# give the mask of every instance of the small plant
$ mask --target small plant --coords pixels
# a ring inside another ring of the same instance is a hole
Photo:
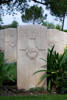
[[[0,87],[2,87],[4,82],[9,82],[7,81],[15,82],[16,80],[16,75],[17,77],[16,72],[16,63],[9,64],[5,64],[4,58],[4,54],[1,50],[0,53]]]
[[[49,29],[55,29],[55,25],[52,23],[42,21],[42,25],[47,27]]]
[[[34,74],[41,72],[44,72],[44,74],[43,74],[38,82],[39,85],[44,79],[45,78],[47,77],[47,89],[50,91],[54,90],[55,92],[56,90],[61,88],[61,90],[64,83],[65,83],[66,85],[65,80],[66,82],[65,77],[67,77],[67,71],[66,73],[67,69],[67,54],[65,53],[66,51],[62,54],[61,55],[54,50],[54,46],[53,45],[52,49],[48,49],[47,60],[47,70],[43,69],[43,70],[36,71]],[[46,71],[46,75],[45,73]]]
[[[65,47],[64,52],[64,56],[61,63],[61,67],[63,68],[63,77],[60,81],[59,79],[59,84],[57,88],[57,92],[62,93],[67,93],[67,47]],[[59,90],[60,90],[60,91],[59,92]]]
[[[17,68],[16,70],[17,66],[16,68],[17,65],[15,61],[14,63],[6,64],[4,65],[4,69],[6,73],[7,77],[5,80],[5,81],[9,81],[16,82],[17,80]]]
[[[4,73],[4,55],[2,51],[0,51],[0,86],[2,86],[3,80],[5,76],[4,75],[5,71]]]
[[[62,29],[60,25],[58,23],[56,26],[56,29],[61,30]]]
[[[29,91],[32,92],[45,92],[46,91],[44,87],[37,87],[35,88],[30,88]]]

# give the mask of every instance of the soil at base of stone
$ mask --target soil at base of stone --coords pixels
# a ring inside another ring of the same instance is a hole
[[[19,96],[32,95],[40,95],[49,94],[49,92],[47,91],[41,91],[43,92],[37,91],[32,92],[30,91],[25,91],[24,89],[18,90],[16,85],[9,85],[11,86],[7,85],[5,85],[1,87],[0,90],[0,96]]]

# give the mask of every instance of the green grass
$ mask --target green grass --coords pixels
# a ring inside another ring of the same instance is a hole
[[[67,100],[67,95],[44,95],[40,96],[10,96],[2,97],[1,95],[0,100]]]

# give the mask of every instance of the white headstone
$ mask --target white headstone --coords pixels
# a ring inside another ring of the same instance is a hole
[[[0,30],[0,50],[3,50],[4,51],[5,47],[4,49],[5,45],[5,37],[4,30]]]
[[[16,61],[16,57],[17,43],[17,29],[13,28],[7,28],[9,29],[5,29],[5,59],[7,63],[11,62],[15,62]]]
[[[34,25],[29,25],[27,26],[22,26],[18,27],[18,40],[17,44],[18,42],[17,48],[18,52],[17,50],[17,83],[18,89],[24,89],[22,88],[27,89],[29,89],[35,87],[36,87],[38,81],[43,73],[38,73],[37,75],[33,75],[34,72],[43,68],[44,65],[46,65],[46,62],[42,60],[41,59],[41,58],[46,59],[47,57],[47,35],[46,31],[47,33],[47,28],[46,28],[42,26],[36,25],[32,26]],[[46,80],[45,83],[40,84],[45,86],[43,87],[47,87],[46,84]],[[46,67],[45,68],[46,70]]]
[[[48,46],[49,48],[53,46],[54,44],[55,46],[55,50],[60,53],[63,53],[64,52],[64,48],[67,43],[67,33],[65,32],[60,31],[55,29],[48,29],[48,33],[47,31],[48,35]]]

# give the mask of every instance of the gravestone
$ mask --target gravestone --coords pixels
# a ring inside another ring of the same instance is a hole
[[[34,25],[29,25],[27,26],[22,26],[18,27],[18,35],[17,50],[17,83],[18,89],[29,89],[35,87],[36,87],[36,86],[38,82],[38,81],[43,73],[39,73],[35,75],[33,75],[34,72],[41,69],[48,69],[46,68],[47,67],[43,68],[46,64],[46,62],[41,59],[45,59],[46,61],[47,55],[47,33],[46,35],[47,31],[47,28],[46,28],[42,26],[36,25],[32,26]],[[45,78],[45,81],[37,87],[44,85],[43,86],[46,88],[47,87],[46,82],[47,82]]]
[[[55,29],[48,29],[48,33],[47,31],[48,37],[48,47],[51,48],[54,44],[55,46],[55,50],[60,53],[63,53],[64,52],[64,48],[67,43],[67,33],[65,32],[60,31]]]
[[[5,37],[4,30],[0,30],[0,50],[4,51],[5,47],[4,49],[5,45]]]
[[[64,47],[67,47],[67,32],[64,32]]]
[[[5,29],[5,61],[8,63],[15,62],[16,61],[16,57],[17,43],[17,29],[11,28],[7,28],[9,29]]]

